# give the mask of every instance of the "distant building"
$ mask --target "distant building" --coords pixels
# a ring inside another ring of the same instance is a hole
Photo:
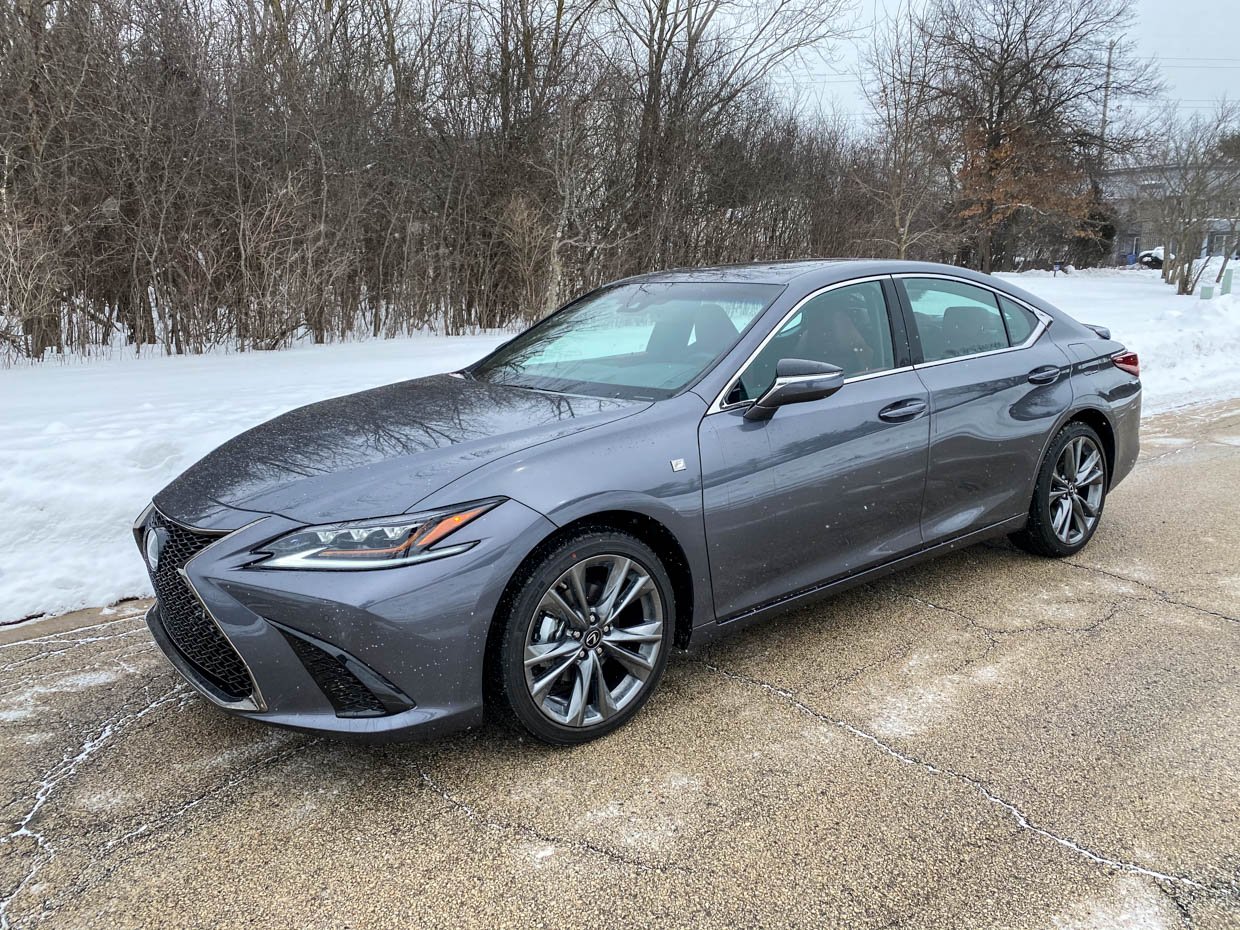
[[[1119,265],[1134,263],[1141,252],[1165,245],[1159,230],[1159,216],[1169,211],[1170,201],[1187,180],[1185,169],[1165,164],[1114,169],[1106,173],[1103,183],[1104,193],[1117,208],[1116,231],[1112,258]],[[1221,255],[1234,232],[1240,213],[1240,199],[1228,198],[1227,202],[1214,203],[1210,212],[1220,214],[1206,219],[1198,257]]]

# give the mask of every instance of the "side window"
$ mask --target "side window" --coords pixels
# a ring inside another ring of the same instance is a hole
[[[893,338],[881,284],[874,280],[833,289],[811,299],[785,324],[750,364],[725,400],[728,404],[755,399],[774,383],[776,366],[780,359],[793,358],[831,363],[843,369],[846,377],[894,368]]]
[[[923,278],[902,278],[907,293],[922,346],[925,362],[964,356],[1009,347],[1008,338],[995,294],[987,289],[948,280]]]
[[[1030,310],[1002,296],[998,296],[1003,317],[1006,324],[1011,345],[1017,346],[1023,344],[1031,335],[1039,323],[1037,316]]]

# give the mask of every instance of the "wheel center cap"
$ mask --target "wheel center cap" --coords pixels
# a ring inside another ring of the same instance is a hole
[[[582,643],[588,648],[592,649],[598,646],[602,640],[603,636],[600,630],[596,628],[586,632]]]

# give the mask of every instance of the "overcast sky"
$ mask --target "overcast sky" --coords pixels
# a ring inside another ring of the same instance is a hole
[[[1165,85],[1164,99],[1179,101],[1181,108],[1208,112],[1223,97],[1240,102],[1240,0],[1134,0],[1134,16],[1127,35],[1135,41],[1137,55],[1158,60]],[[855,75],[858,48],[867,42],[874,22],[898,7],[898,0],[857,0],[860,25],[856,40],[840,44],[831,63],[812,66],[807,72],[781,79],[791,92],[802,94],[807,104],[835,111],[850,119],[862,120],[868,109]],[[1159,103],[1144,101],[1128,106],[1134,113],[1161,107]]]

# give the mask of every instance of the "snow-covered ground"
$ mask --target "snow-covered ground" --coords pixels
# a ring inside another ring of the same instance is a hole
[[[312,401],[386,383],[457,368],[485,354],[503,335],[426,337],[298,348],[280,352],[179,357],[111,358],[0,369],[0,622],[43,612],[55,613],[148,593],[148,583],[128,529],[132,520],[154,493],[199,457],[231,436],[281,412]],[[1109,326],[1116,337],[1141,354],[1147,411],[1240,395],[1240,296],[1205,301],[1175,296],[1153,271],[1082,271],[1058,277],[1036,272],[1009,276],[1014,283],[1047,299],[1083,321]]]
[[[127,596],[149,593],[149,584],[128,527],[149,499],[176,475],[225,440],[284,411],[318,400],[388,383],[459,368],[479,358],[508,336],[422,337],[290,349],[285,351],[178,357],[112,358],[0,370],[0,622],[112,602]]]

